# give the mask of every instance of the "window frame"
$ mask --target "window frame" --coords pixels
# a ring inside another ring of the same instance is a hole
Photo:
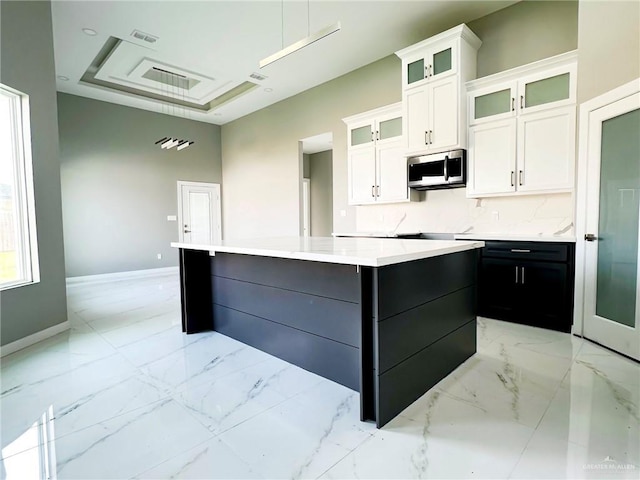
[[[33,284],[40,282],[40,273],[38,251],[35,205],[34,183],[31,138],[29,96],[0,82],[0,95],[10,98],[10,124],[12,128],[13,145],[14,181],[16,185],[14,195],[16,217],[15,222],[17,229],[16,242],[16,264],[18,271],[21,275],[15,280],[0,283],[0,292],[5,290]]]

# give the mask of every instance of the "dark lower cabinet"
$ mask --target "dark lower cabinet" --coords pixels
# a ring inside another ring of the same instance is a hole
[[[487,241],[480,257],[478,284],[478,315],[566,332],[570,332],[573,314],[574,254],[574,245],[570,243],[550,242],[527,242]]]

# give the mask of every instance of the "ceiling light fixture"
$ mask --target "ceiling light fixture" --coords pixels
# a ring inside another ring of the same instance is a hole
[[[69,78],[65,76],[61,75],[58,75],[57,78],[58,80],[65,81],[69,81]]]
[[[98,32],[90,28],[83,28],[82,31],[87,35],[92,36],[96,36]]]
[[[179,151],[184,149],[188,147],[194,143],[193,141],[189,141],[185,140],[186,141],[182,141],[177,147],[178,152]]]
[[[281,24],[282,32],[282,42],[283,48],[279,51],[263,59],[259,63],[259,67],[263,68],[293,53],[334,33],[338,32],[341,28],[341,24],[339,21],[331,25],[325,27],[312,34],[310,32],[310,27],[309,0],[307,2],[308,6],[307,10],[308,24],[308,36],[284,48],[284,0],[282,0],[282,20]]]
[[[161,76],[160,81],[162,88],[167,87],[166,92],[166,96],[170,98],[173,109],[173,115],[176,116],[175,106],[176,102],[180,101],[184,107],[185,101],[185,97],[184,93],[186,85],[184,81],[187,77],[177,73],[155,67],[153,67]],[[165,136],[154,143],[154,145],[159,145],[161,149],[169,150],[177,146],[178,151],[193,145],[194,141]],[[164,104],[162,102],[161,113],[164,113]],[[167,114],[170,114],[169,107],[167,107]],[[165,95],[164,89],[162,92]]]

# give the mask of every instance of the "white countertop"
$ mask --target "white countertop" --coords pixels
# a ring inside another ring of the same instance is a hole
[[[333,232],[332,235],[334,237],[362,237],[385,238],[396,238],[408,235],[420,235],[420,232],[399,233],[391,232]]]
[[[325,262],[341,264],[378,267],[484,247],[484,241],[426,240],[414,239],[307,237],[281,237],[277,238],[262,238],[238,240],[227,240],[215,245],[202,245],[172,242],[171,247],[209,251],[213,256],[217,252],[243,254]]]
[[[576,243],[576,237],[572,236],[537,235],[520,235],[491,233],[467,233],[465,234],[457,234],[453,237],[457,240],[492,240],[515,241],[527,241],[550,242],[567,242]]]

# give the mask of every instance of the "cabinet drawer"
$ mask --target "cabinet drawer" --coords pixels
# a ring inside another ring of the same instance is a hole
[[[534,242],[491,241],[486,241],[485,246],[482,250],[482,256],[486,257],[531,260],[565,262],[569,260],[569,246],[562,243]]]

